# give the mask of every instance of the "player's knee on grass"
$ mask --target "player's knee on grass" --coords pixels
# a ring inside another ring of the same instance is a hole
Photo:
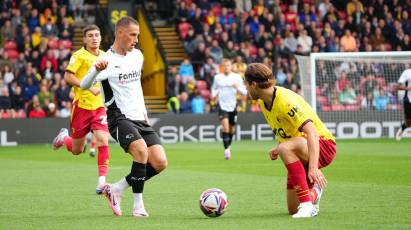
[[[298,207],[299,203],[298,198],[294,189],[287,189],[287,204],[288,212],[291,216],[292,215],[298,212]]]
[[[83,146],[73,146],[72,150],[72,154],[74,155],[78,155],[84,152],[85,148],[85,145],[81,145]]]

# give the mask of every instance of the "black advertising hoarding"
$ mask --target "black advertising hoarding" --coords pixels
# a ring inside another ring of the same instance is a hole
[[[358,112],[333,112],[319,113],[320,117],[324,120],[327,126],[336,137],[341,139],[368,138],[376,138],[385,137],[394,138],[395,132],[400,127],[400,123],[403,115],[399,112],[386,111],[384,112],[360,111]],[[174,143],[186,141],[199,142],[211,142],[221,140],[219,122],[217,114],[193,115],[195,114],[156,114],[150,116],[151,124],[158,133],[164,143]],[[48,118],[44,119],[0,119],[0,146],[14,146],[20,144],[45,143],[51,143],[53,139],[62,127],[68,127],[69,123],[68,119]],[[253,140],[273,140],[273,134],[261,113],[239,113],[236,136],[234,137],[238,140],[250,139]]]

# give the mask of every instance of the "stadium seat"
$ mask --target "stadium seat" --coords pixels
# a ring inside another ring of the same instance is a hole
[[[360,107],[359,105],[346,105],[345,108],[345,110],[350,111],[357,111],[361,108]]]
[[[58,49],[59,45],[59,41],[56,39],[51,39],[48,41],[48,45],[49,49]]]
[[[189,32],[190,28],[192,28],[191,24],[190,24],[187,22],[183,22],[179,23],[178,27],[179,33],[181,38],[184,39],[187,37],[188,33],[188,30]]]
[[[327,112],[331,111],[331,106],[326,105],[322,105],[321,108],[322,111]]]
[[[207,103],[209,101],[211,96],[211,92],[207,89],[202,89],[204,90],[200,90],[200,94],[204,99]]]
[[[72,42],[69,40],[59,40],[59,46],[61,46],[61,45],[65,48],[63,49],[67,49],[71,50],[72,48]]]
[[[346,20],[347,16],[345,11],[338,11],[338,16],[340,20]]]
[[[344,111],[345,110],[345,106],[340,104],[335,104],[337,105],[332,105],[331,108],[332,111]]]
[[[15,60],[18,58],[19,54],[17,50],[10,49],[12,50],[7,50],[5,51],[10,59]]]
[[[207,89],[207,82],[203,80],[197,80],[196,82],[196,86],[197,90],[202,90]]]
[[[4,42],[4,49],[7,50],[16,50],[17,48],[17,43],[14,41],[8,41]]]

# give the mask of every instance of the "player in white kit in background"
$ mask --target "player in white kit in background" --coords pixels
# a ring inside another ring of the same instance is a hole
[[[138,36],[140,31],[138,22],[132,18],[127,16],[120,19],[116,24],[114,43],[104,56],[91,68],[81,83],[80,87],[84,89],[90,87],[94,81],[101,81],[101,91],[107,112],[108,125],[111,136],[118,142],[122,148],[132,156],[133,161],[130,173],[119,181],[113,184],[106,184],[103,188],[103,194],[107,197],[110,206],[115,215],[119,216],[122,215],[120,204],[122,192],[131,186],[133,191],[134,203],[132,215],[136,217],[149,217],[145,209],[142,195],[145,181],[156,175],[167,167],[167,159],[158,135],[150,125],[147,114],[141,84],[141,71],[143,64],[143,55],[140,50],[134,48],[138,41]]]
[[[396,139],[397,141],[401,140],[404,130],[411,126],[411,68],[407,68],[401,75],[398,81],[398,84],[397,89],[400,90],[405,90],[404,98],[403,99],[404,117],[405,117],[404,121],[401,125],[400,129],[397,131],[396,135]]]
[[[217,74],[214,78],[214,80],[211,91],[213,100],[216,100],[218,105],[218,114],[222,130],[221,134],[223,142],[224,148],[224,158],[227,160],[231,158],[231,154],[230,147],[233,137],[235,130],[235,126],[237,122],[237,94],[240,93],[245,96],[247,93],[245,86],[244,86],[242,77],[239,74],[232,72],[232,62],[227,59],[222,59],[221,63],[223,67],[223,73]]]

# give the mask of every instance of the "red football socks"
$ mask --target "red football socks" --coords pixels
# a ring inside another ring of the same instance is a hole
[[[71,154],[72,150],[72,137],[68,136],[67,136],[65,137],[64,138],[64,143],[66,147],[66,148]]]
[[[312,202],[312,200],[309,188],[306,179],[306,173],[303,165],[300,160],[286,165],[288,172],[289,177],[290,175],[291,182],[295,190],[298,197],[298,199],[300,203],[307,202]]]
[[[109,157],[109,147],[107,146],[99,146],[98,149],[98,175],[101,176],[106,176],[108,171]]]

